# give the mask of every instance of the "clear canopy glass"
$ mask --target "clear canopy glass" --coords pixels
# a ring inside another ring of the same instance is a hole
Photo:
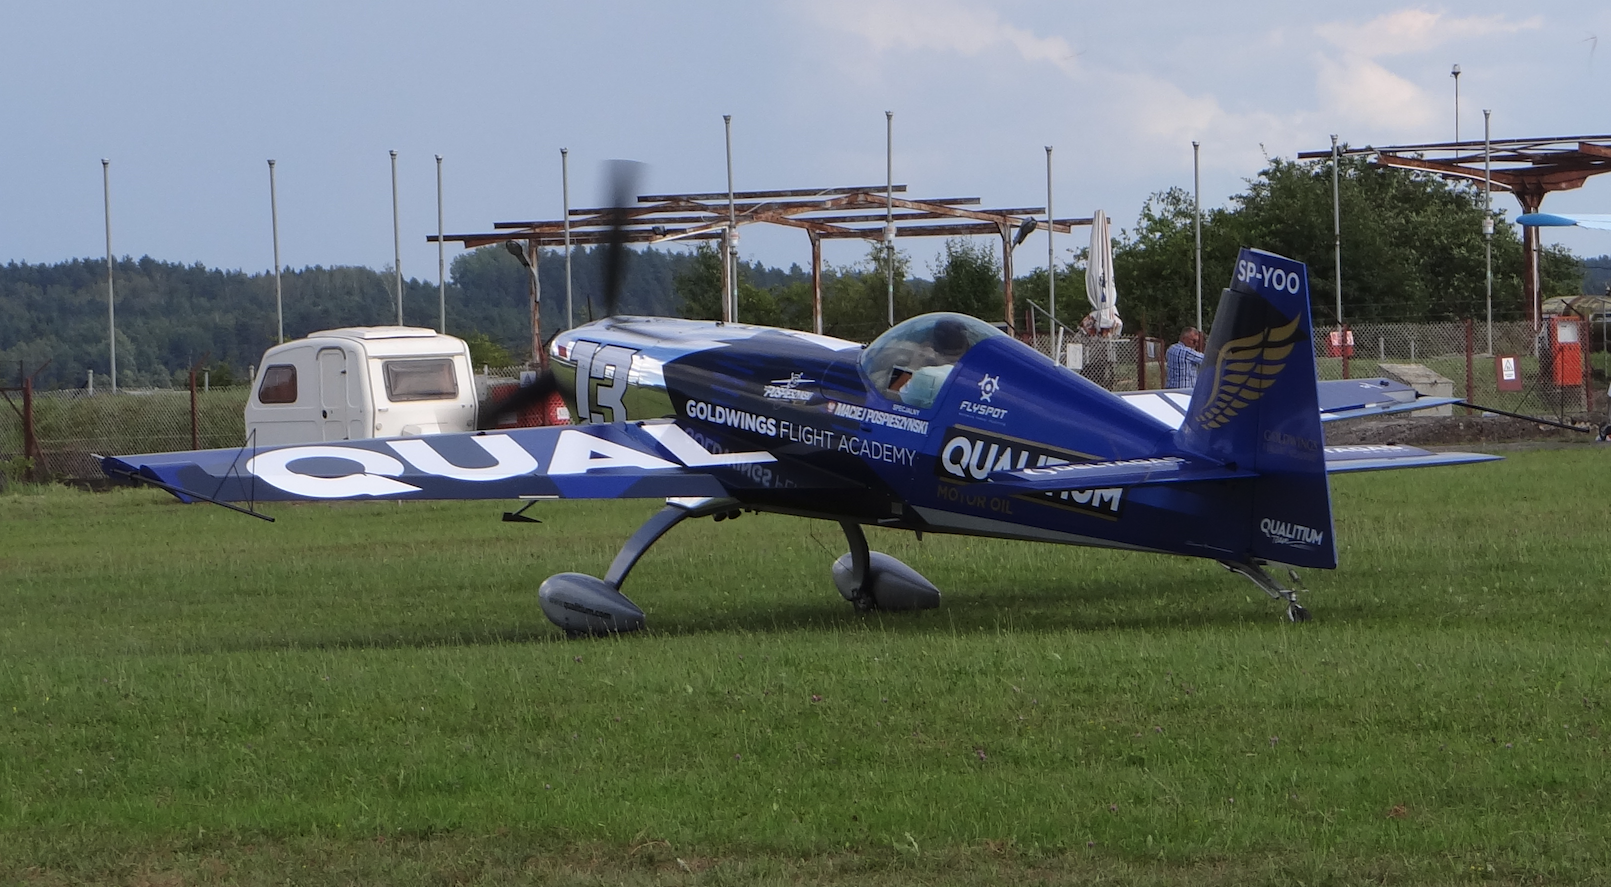
[[[932,313],[909,319],[891,328],[871,343],[864,351],[860,361],[861,369],[875,389],[890,400],[921,408],[931,407],[945,380],[961,357],[976,344],[984,339],[1005,334],[997,328],[974,317],[952,313]]]

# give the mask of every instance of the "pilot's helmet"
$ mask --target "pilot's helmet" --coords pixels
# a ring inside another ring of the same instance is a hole
[[[933,348],[937,354],[955,357],[959,357],[968,349],[969,339],[963,323],[953,318],[942,318],[935,323],[932,332]]]

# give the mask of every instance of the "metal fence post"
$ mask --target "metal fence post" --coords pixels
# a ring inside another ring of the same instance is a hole
[[[1468,316],[1465,320],[1464,328],[1465,338],[1465,387],[1464,398],[1469,401],[1473,396],[1474,372],[1473,362],[1474,340],[1474,320]],[[1466,415],[1470,415],[1474,412],[1469,406],[1465,408]]]
[[[1351,378],[1350,367],[1352,348],[1350,344],[1352,340],[1351,328],[1347,323],[1343,324],[1339,350],[1342,354],[1342,376],[1345,380]]]
[[[196,368],[192,366],[189,373],[190,415],[190,434],[192,450],[199,450],[199,431],[198,402]]]
[[[1145,352],[1147,336],[1144,327],[1135,338],[1137,360],[1136,364],[1137,374],[1135,391],[1146,390],[1146,365]]]
[[[1592,340],[1586,330],[1590,327],[1586,319],[1582,326],[1585,332],[1579,336],[1583,346],[1579,348],[1582,355],[1582,382],[1585,413],[1592,413],[1591,375],[1592,365],[1590,358],[1591,354],[1589,346]]]
[[[33,402],[33,377],[24,377],[22,383],[24,456],[32,461],[27,475],[31,481],[37,480],[42,470],[42,455],[39,450],[34,421]]]

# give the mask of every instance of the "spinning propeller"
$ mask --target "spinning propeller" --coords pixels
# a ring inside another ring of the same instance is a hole
[[[624,283],[628,241],[626,226],[631,219],[630,208],[635,202],[643,163],[615,159],[606,165],[609,188],[608,230],[606,236],[603,303],[604,317],[616,314],[621,287]],[[478,415],[477,431],[495,428],[533,406],[542,403],[559,390],[559,384],[551,368],[545,366],[530,385],[519,387],[507,396],[484,407]],[[524,251],[514,240],[506,241],[506,247],[526,265]],[[587,299],[588,321],[594,320],[592,294]]]

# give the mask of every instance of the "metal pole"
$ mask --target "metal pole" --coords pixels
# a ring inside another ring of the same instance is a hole
[[[116,395],[117,385],[115,335],[115,305],[113,281],[113,257],[111,241],[109,186],[109,159],[103,158],[103,194],[105,211],[109,332],[109,355],[111,386],[111,392]]]
[[[1492,270],[1492,239],[1494,224],[1491,209],[1491,172],[1490,109],[1484,109],[1484,153],[1485,169],[1484,178],[1485,212],[1483,227],[1485,237],[1486,297],[1486,323],[1487,355],[1493,355],[1493,321],[1492,298],[1493,277]]]
[[[392,197],[394,224],[394,265],[397,295],[397,325],[403,326],[403,279],[400,264],[400,233],[397,176],[397,151],[391,150]]]
[[[1054,360],[1060,360],[1056,339],[1057,328],[1055,322],[1056,318],[1054,224],[1052,174],[1052,164],[1053,146],[1045,146],[1047,169],[1047,211],[1048,255],[1048,295],[1049,309],[1053,322],[1051,329],[1053,336]]]
[[[1192,144],[1194,157],[1194,225],[1195,259],[1196,329],[1203,330],[1202,293],[1202,253],[1200,191],[1200,143],[1194,140]]]
[[[273,251],[276,306],[278,326],[277,343],[283,344],[285,340],[283,318],[283,302],[281,280],[281,265],[278,240],[276,172],[276,161],[268,158],[271,198],[271,220]]]
[[[895,230],[892,215],[893,210],[892,169],[892,129],[893,111],[886,111],[886,226],[884,235],[886,250],[888,306],[888,322],[891,327],[895,324],[893,264]]]
[[[1336,318],[1340,337],[1344,320],[1342,304],[1342,281],[1340,255],[1340,217],[1339,158],[1338,135],[1332,134],[1333,185],[1334,231],[1334,247]],[[1346,352],[1346,343],[1339,340],[1339,350]]]
[[[1455,103],[1454,107],[1455,135],[1454,141],[1458,143],[1460,138],[1459,135],[1459,78],[1462,72],[1458,64],[1452,65],[1451,75],[1454,80],[1454,93]]]
[[[571,232],[569,218],[568,179],[568,148],[561,148],[562,166],[562,193],[565,251],[565,265],[567,329],[572,328],[575,324],[573,302],[571,268],[572,259]]]
[[[437,179],[438,226],[439,270],[439,325],[438,332],[445,334],[445,248],[443,238],[444,221],[443,214],[442,155],[435,155]]]
[[[529,272],[529,301],[532,357],[530,365],[539,368],[547,367],[547,356],[542,347],[541,322],[540,318],[541,304],[539,265],[540,259],[540,245],[536,238],[525,240],[526,266]]]
[[[738,293],[736,249],[737,234],[734,198],[731,140],[731,115],[723,115],[725,130],[728,194],[729,200],[729,220],[728,237],[724,240],[726,254],[725,258],[728,280],[727,292],[724,292],[724,299],[729,303],[728,319],[734,322],[738,321]]]
[[[821,269],[822,265],[821,238],[817,232],[808,230],[812,251],[813,327],[813,331],[819,335],[823,334],[824,328],[823,324],[822,293],[821,287],[822,279]]]

